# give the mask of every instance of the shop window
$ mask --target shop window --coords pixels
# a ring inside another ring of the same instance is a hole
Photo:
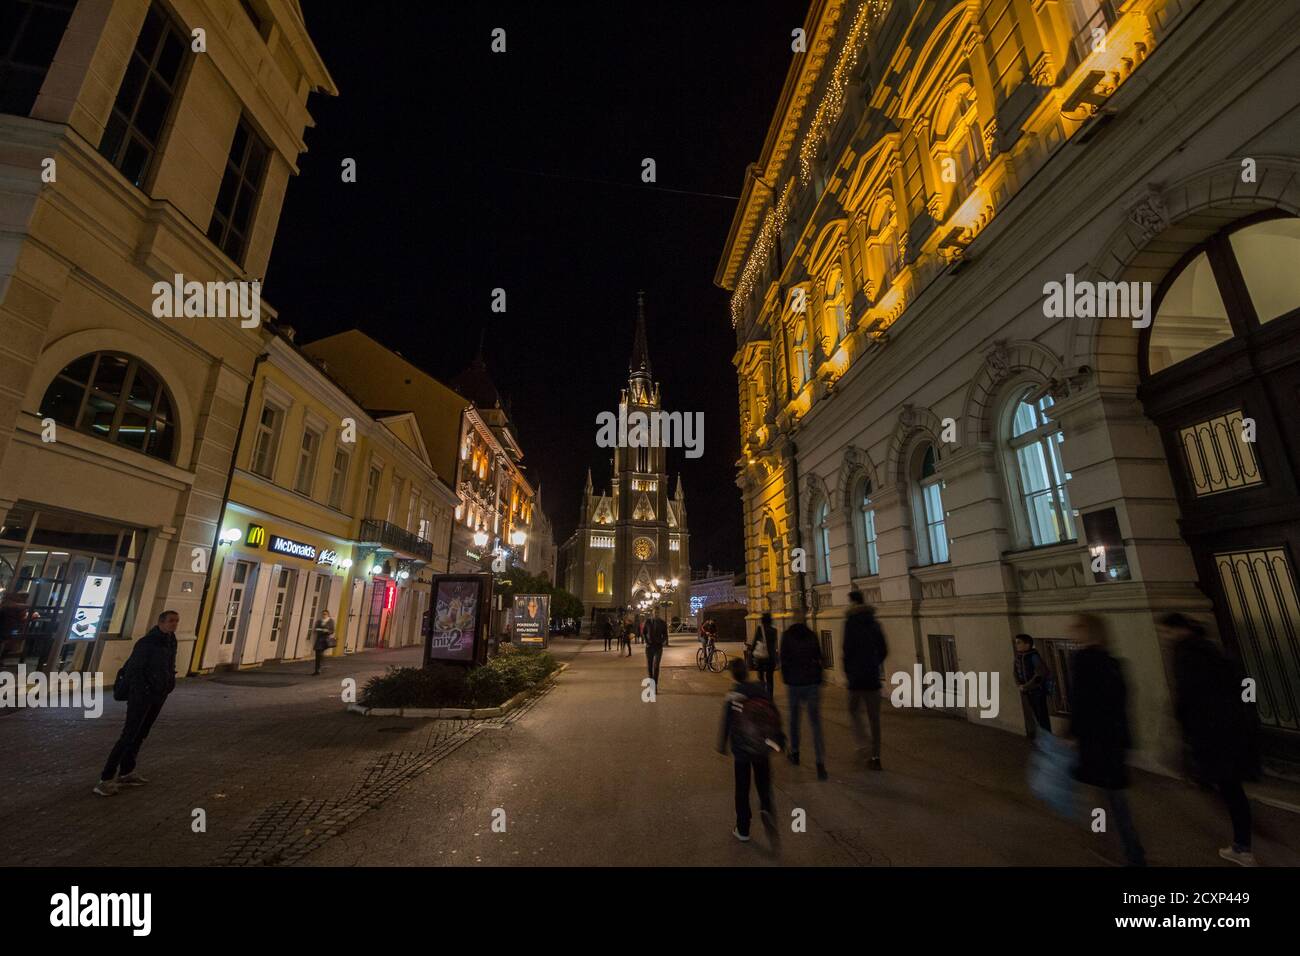
[[[943,563],[949,560],[949,553],[945,514],[942,499],[942,480],[937,471],[937,463],[934,445],[927,443],[913,451],[910,481],[911,501],[915,531],[914,535],[918,565],[927,565]]]
[[[148,9],[101,140],[99,150],[134,186],[143,187],[155,159],[163,128],[172,109],[189,45],[188,39],[156,2]]]
[[[1060,425],[1048,414],[1054,402],[1049,395],[1035,396],[1033,388],[1026,388],[1019,391],[1008,405],[1007,420],[1003,430],[1006,453],[1006,465],[1013,478],[1013,488],[1016,500],[1018,522],[1024,523],[1020,538],[1033,546],[1050,545],[1076,538],[1075,522],[1069,498],[1067,484],[1071,476],[1064,470],[1061,454],[1063,435]]]
[[[174,415],[171,399],[160,377],[136,357],[116,352],[99,352],[83,356],[61,370],[48,387],[40,405],[40,415],[83,432],[166,461],[172,461],[174,440]]]
[[[30,114],[69,21],[76,0],[8,0],[0,9],[0,112],[25,116]]]
[[[853,525],[855,538],[856,568],[858,577],[878,574],[878,553],[875,510],[870,497],[872,489],[870,481],[864,478],[857,485],[852,499],[855,504],[855,512]]]
[[[255,436],[253,453],[250,467],[253,472],[268,479],[273,479],[275,463],[280,442],[280,438],[285,412],[280,408],[267,400],[263,405],[259,418]]]
[[[242,116],[236,127],[223,177],[207,232],[208,237],[233,261],[242,265],[257,203],[262,187],[270,149]]]

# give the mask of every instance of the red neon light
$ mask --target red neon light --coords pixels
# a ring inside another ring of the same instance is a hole
[[[391,611],[395,603],[396,587],[394,583],[387,583],[386,587],[384,611]]]

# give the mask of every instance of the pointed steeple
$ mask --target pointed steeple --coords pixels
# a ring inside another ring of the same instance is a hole
[[[585,487],[584,490],[586,494],[590,495],[593,489],[592,475],[590,467],[588,467],[587,471]]]
[[[639,290],[637,300],[637,316],[635,328],[633,348],[629,362],[629,372],[632,377],[644,377],[648,382],[652,376],[645,326],[644,303],[644,292]]]
[[[675,494],[674,496],[676,500],[682,500],[684,496],[683,480],[680,474],[677,479]]]

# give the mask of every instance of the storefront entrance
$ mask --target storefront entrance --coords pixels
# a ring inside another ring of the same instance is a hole
[[[95,669],[104,641],[127,637],[133,614],[133,591],[144,534],[140,531],[92,517],[38,506],[19,505],[9,512],[0,528],[0,667],[13,670],[21,663],[27,670],[86,671]]]
[[[1160,286],[1154,323],[1143,333],[1140,398],[1148,415],[1159,425],[1182,513],[1181,532],[1193,553],[1201,585],[1213,599],[1220,632],[1256,685],[1258,713],[1269,753],[1290,761],[1300,761],[1300,606],[1296,576],[1300,541],[1300,325],[1300,218],[1267,216],[1243,220],[1190,251]]]

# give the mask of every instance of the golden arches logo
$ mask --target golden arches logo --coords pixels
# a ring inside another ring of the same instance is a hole
[[[254,524],[250,524],[248,528],[248,532],[246,540],[249,547],[260,547],[265,544],[267,535],[265,528],[259,525]]]

